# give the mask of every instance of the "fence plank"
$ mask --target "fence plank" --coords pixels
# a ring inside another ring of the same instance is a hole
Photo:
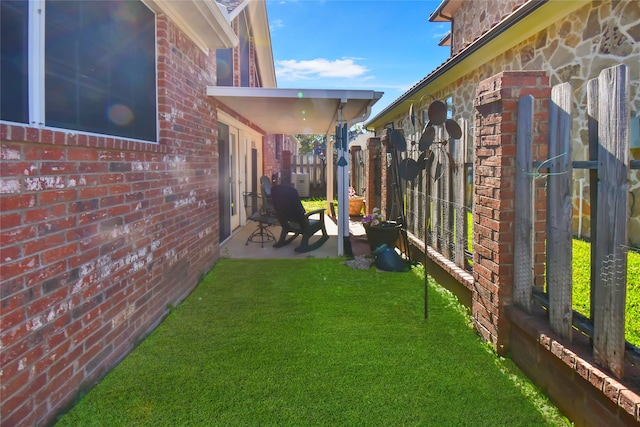
[[[454,228],[453,219],[453,210],[451,189],[453,185],[453,171],[448,160],[446,154],[443,159],[443,170],[444,174],[441,178],[443,191],[442,192],[443,199],[442,208],[443,217],[442,226],[442,236],[444,237],[443,246],[443,254],[447,259],[451,259],[452,254],[453,232]],[[446,152],[451,156],[451,144],[447,144],[445,147]],[[449,139],[449,135],[445,133],[447,140]]]
[[[534,283],[533,258],[533,204],[532,154],[534,101],[533,96],[529,95],[520,99],[518,103],[517,121],[515,201],[514,270],[514,302],[530,314],[532,305],[532,287]]]
[[[624,354],[625,346],[624,329],[626,286],[628,229],[627,219],[628,209],[628,184],[630,140],[629,129],[630,109],[630,84],[628,78],[628,66],[620,65],[603,70],[598,77],[598,135],[600,142],[598,154],[599,168],[598,206],[603,208],[598,212],[597,233],[597,264],[593,267],[598,268],[595,286],[594,335],[594,357],[596,362],[608,368],[620,379],[624,373]]]
[[[598,78],[588,81],[587,86],[587,101],[588,135],[589,160],[596,163],[595,169],[589,169],[589,178],[590,222],[590,240],[591,244],[590,257],[590,265],[592,266],[590,274],[590,313],[589,317],[593,322],[596,303],[595,302],[595,287],[597,272],[598,268],[593,267],[597,265],[597,241],[598,201],[598,177],[597,162],[599,146],[598,141]]]
[[[442,253],[441,240],[440,236],[442,235],[441,222],[441,180],[439,179],[434,179],[435,167],[430,168],[431,178],[428,182],[431,188],[430,194],[432,195],[432,214],[431,218],[432,228],[432,247],[436,249],[438,252]],[[436,164],[434,160],[434,165]]]
[[[465,250],[467,242],[466,239],[467,234],[466,231],[467,221],[465,208],[464,191],[466,178],[465,169],[465,160],[467,145],[467,134],[466,121],[459,118],[458,122],[462,131],[462,138],[456,141],[455,158],[455,179],[453,187],[453,192],[455,211],[455,238],[454,261],[457,266],[464,269],[465,265]]]
[[[298,174],[305,173],[309,173],[309,179],[310,187],[316,188],[319,187],[324,187],[326,184],[326,169],[324,161],[317,155],[308,154],[304,155],[295,155],[291,156],[291,173]]]
[[[572,323],[572,244],[571,221],[572,210],[571,189],[571,170],[570,165],[571,159],[570,142],[572,91],[570,83],[563,83],[552,88],[549,123],[549,160],[548,197],[547,240],[547,267],[548,293],[550,302],[549,313],[550,323],[553,330],[562,337],[571,339]]]

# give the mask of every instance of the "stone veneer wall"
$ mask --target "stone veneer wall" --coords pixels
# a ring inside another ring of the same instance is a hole
[[[453,38],[452,53],[456,54],[497,24],[505,17],[521,5],[529,0],[501,0],[499,1],[484,1],[480,2],[472,1],[463,1],[459,9],[454,15],[454,22],[452,30]],[[479,3],[483,9],[479,11],[478,8]]]
[[[440,92],[433,94],[436,99],[452,97],[453,117],[460,117],[469,121],[469,137],[473,136],[474,99],[478,83],[484,79],[503,71],[530,70],[544,70],[549,74],[551,86],[570,81],[574,91],[574,109],[571,133],[572,137],[572,160],[588,160],[586,105],[586,84],[589,79],[596,78],[602,69],[622,63],[629,65],[631,79],[631,117],[640,117],[640,25],[640,1],[623,2],[606,1],[589,3],[568,16],[471,72]],[[640,171],[634,169],[630,174],[630,189],[631,193],[629,237],[631,245],[640,246]],[[590,228],[589,186],[587,179],[583,188],[583,217],[581,235],[588,236]],[[578,234],[578,213],[579,197],[577,193],[580,178],[588,178],[588,170],[574,170],[574,233]],[[481,7],[502,2],[465,2],[463,9],[474,6]],[[640,148],[631,149],[631,159],[640,160]],[[464,22],[460,16],[456,15],[457,23]],[[476,9],[475,14],[482,12]]]

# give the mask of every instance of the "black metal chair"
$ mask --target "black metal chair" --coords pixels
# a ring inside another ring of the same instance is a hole
[[[329,238],[325,227],[324,216],[324,209],[320,209],[309,212],[305,212],[299,197],[297,190],[293,187],[285,185],[274,185],[271,190],[273,205],[279,222],[282,229],[279,239],[273,246],[277,248],[287,245],[299,235],[303,237],[301,243],[294,251],[301,253],[310,251],[318,248],[324,244]],[[312,243],[309,243],[309,239],[321,230],[322,235]],[[309,218],[313,215],[319,215],[319,219],[315,219]],[[289,233],[294,233],[290,237]]]
[[[275,242],[276,238],[269,228],[271,226],[277,224],[277,217],[267,215],[261,202],[262,197],[258,194],[253,192],[244,192],[243,195],[247,220],[252,221],[257,223],[257,227],[249,236],[245,244],[247,245],[251,242],[256,243],[261,243],[261,247],[264,247],[264,243],[269,242]]]
[[[271,180],[268,176],[262,176],[260,179],[261,192],[262,200],[262,206],[264,214],[271,217],[276,217],[275,211],[273,205],[272,199],[271,192],[272,185]]]

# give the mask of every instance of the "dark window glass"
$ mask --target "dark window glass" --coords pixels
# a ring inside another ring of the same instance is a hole
[[[216,66],[217,86],[233,86],[233,48],[227,49],[216,49]]]
[[[47,126],[78,130],[146,140],[156,140],[155,18],[152,12],[139,1],[82,1],[47,1],[46,7],[45,46],[45,111]]]
[[[15,122],[28,123],[29,119],[28,104],[29,100],[28,87],[28,1],[1,0],[0,5],[0,119]]]

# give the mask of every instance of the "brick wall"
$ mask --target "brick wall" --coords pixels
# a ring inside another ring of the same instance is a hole
[[[475,327],[483,338],[492,344],[500,354],[508,350],[509,324],[503,310],[511,304],[513,281],[513,256],[515,204],[515,161],[517,102],[520,97],[531,94],[537,99],[548,99],[550,94],[548,77],[541,71],[501,72],[479,83],[475,100],[475,144],[473,229],[474,237],[474,286],[472,298],[472,308]],[[542,104],[538,101],[535,120],[537,124],[534,143],[540,156],[546,156],[547,117]],[[543,251],[544,233],[544,218],[538,218],[540,225],[536,227],[536,251]],[[541,271],[542,265],[535,268]],[[543,259],[536,255],[538,261]]]
[[[268,134],[263,137],[264,141],[263,146],[263,170],[266,175],[270,177],[273,174],[278,172],[279,168],[279,163],[275,157],[275,134]]]
[[[0,239],[2,250],[0,309],[2,354],[0,359],[2,426],[44,425],[72,402],[80,390],[90,387],[133,347],[166,314],[168,305],[179,303],[219,258],[218,234],[218,161],[215,105],[206,96],[206,85],[215,84],[215,55],[207,56],[161,14],[157,17],[159,127],[160,143],[156,144],[1,124]]]
[[[392,175],[389,166],[387,154],[392,149],[390,139],[390,131],[388,128],[381,138],[380,167],[380,181],[381,185],[380,192],[380,207],[384,217],[387,218],[391,212],[393,204]]]
[[[587,337],[577,334],[572,341],[562,340],[550,331],[547,312],[537,307],[528,314],[511,304],[513,281],[514,214],[515,149],[518,99],[526,95],[534,96],[533,160],[538,161],[548,158],[548,115],[550,91],[549,77],[542,71],[501,72],[479,83],[475,100],[476,116],[475,127],[474,228],[474,280],[471,292],[473,321],[478,332],[502,354],[508,351],[514,361],[577,426],[618,426],[636,425],[640,418],[640,400],[633,382],[624,385],[596,366]],[[544,180],[536,180],[535,267],[536,286],[542,286],[544,281],[546,201],[543,191]]]

